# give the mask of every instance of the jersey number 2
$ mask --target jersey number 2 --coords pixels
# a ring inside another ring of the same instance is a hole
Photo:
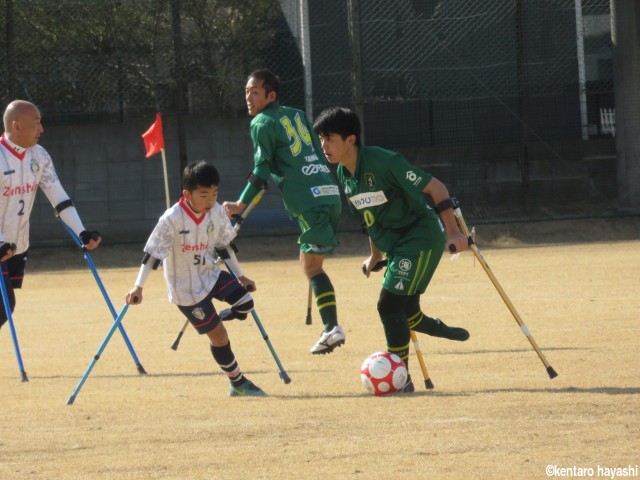
[[[302,121],[299,112],[294,116],[295,128],[289,117],[284,116],[279,120],[285,129],[288,136],[291,141],[290,149],[293,155],[296,156],[302,151],[302,142],[310,146],[312,145],[312,139],[309,131]]]
[[[19,200],[19,202],[21,206],[19,213],[18,211],[18,216],[23,216],[24,214],[25,201],[23,200]]]

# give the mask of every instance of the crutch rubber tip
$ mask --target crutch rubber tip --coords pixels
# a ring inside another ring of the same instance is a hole
[[[455,253],[456,251],[457,250],[455,245],[453,244],[449,244],[448,249],[450,253]]]
[[[550,366],[547,368],[547,372],[550,378],[551,379],[552,379],[558,376],[558,373],[553,369],[554,368]]]
[[[74,403],[75,399],[75,395],[70,396],[66,403],[68,405],[72,405]]]
[[[147,373],[143,366],[141,364],[137,364],[137,369],[139,373],[139,374],[143,375],[147,375]]]
[[[22,383],[29,382],[29,380],[25,371],[22,371],[21,374],[21,381]]]
[[[434,385],[431,379],[425,379],[425,385],[426,389],[434,389]]]
[[[280,376],[282,380],[283,380],[285,384],[287,384],[291,383],[291,379],[290,378],[286,372],[281,372]]]
[[[308,312],[306,317],[305,324],[308,325],[312,325],[312,319],[311,312]]]

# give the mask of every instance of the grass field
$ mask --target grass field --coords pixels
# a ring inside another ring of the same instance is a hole
[[[410,368],[418,392],[409,396],[380,398],[368,396],[360,382],[359,367],[368,354],[386,347],[375,307],[381,275],[367,279],[359,272],[365,245],[349,248],[325,264],[338,294],[340,322],[348,333],[346,345],[327,356],[316,357],[307,353],[322,329],[316,310],[312,327],[304,325],[308,288],[296,260],[292,238],[275,239],[270,245],[258,239],[245,239],[244,271],[258,283],[257,311],[292,382],[285,386],[254,321],[226,323],[241,369],[271,395],[267,398],[228,398],[227,381],[214,364],[205,339],[189,329],[176,353],[170,347],[184,321],[176,308],[168,303],[160,271],[146,284],[144,304],[130,308],[123,324],[149,376],[140,376],[120,336],[116,333],[72,407],[65,404],[110,327],[111,316],[79,252],[34,256],[14,315],[29,382],[21,384],[8,327],[0,331],[0,479],[268,479],[479,478],[548,479],[547,467],[572,468],[619,468],[639,465],[640,405],[638,273],[640,269],[640,240],[616,241],[615,235],[605,241],[528,244],[524,241],[497,241],[480,249],[559,377],[552,381],[474,256],[469,251],[452,263],[446,254],[422,303],[423,311],[470,330],[472,338],[463,344],[421,336],[420,340],[436,390],[425,391],[416,357],[412,352]],[[118,310],[137,273],[140,249],[106,247],[92,256]],[[130,267],[111,268],[115,256]],[[288,255],[272,255],[279,248]]]

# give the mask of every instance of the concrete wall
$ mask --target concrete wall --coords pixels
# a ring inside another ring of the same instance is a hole
[[[457,195],[471,216],[471,205],[478,206],[484,220],[491,220],[503,215],[513,218],[581,212],[569,209],[571,203],[584,210],[583,215],[594,213],[583,204],[588,199],[606,203],[606,198],[616,198],[616,160],[614,139],[594,139],[587,142],[569,141],[530,146],[531,201],[535,209],[528,212],[519,211],[521,191],[517,144],[502,144],[437,148],[397,148],[410,160],[446,183],[452,194]],[[45,132],[40,142],[51,154],[64,187],[74,201],[86,227],[99,230],[108,243],[144,242],[165,208],[165,197],[161,155],[146,159],[141,135],[151,123],[139,123],[62,126],[47,128],[45,119]],[[190,120],[186,126],[189,161],[206,159],[216,165],[221,175],[219,202],[236,199],[246,184],[246,178],[253,165],[248,118],[231,120]],[[245,236],[272,233],[297,233],[297,227],[285,214],[278,190],[270,183],[270,188],[255,213],[250,216],[243,229]],[[71,244],[68,234],[54,217],[51,207],[44,195],[40,194],[32,215],[32,244]],[[175,122],[165,118],[164,126],[171,198],[173,204],[181,195]],[[349,230],[357,228],[358,221],[346,212],[342,223]]]
[[[162,162],[160,154],[146,159],[141,135],[153,122],[131,122],[120,124],[79,125],[47,127],[44,117],[45,131],[40,143],[51,155],[64,188],[74,201],[84,223],[89,229],[99,229],[105,240],[113,243],[144,241],[166,207]],[[249,118],[231,120],[190,120],[186,126],[189,161],[206,159],[216,165],[221,175],[219,202],[236,199],[246,183],[246,177],[253,166],[251,141],[249,134]],[[31,217],[33,245],[70,242],[68,235],[55,218],[46,197],[40,193]],[[176,124],[172,119],[163,119],[171,204],[175,203],[181,194]],[[280,222],[287,222],[278,192],[273,189],[265,195],[260,207],[263,211],[262,220],[276,219]],[[254,219],[254,228],[259,219]],[[251,221],[246,223],[249,230]]]

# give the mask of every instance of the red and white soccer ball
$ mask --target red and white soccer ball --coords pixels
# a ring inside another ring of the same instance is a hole
[[[370,355],[364,362],[361,367],[361,379],[364,386],[368,392],[374,395],[379,396],[396,392],[402,388],[407,383],[408,374],[406,366],[402,359],[395,354],[387,352],[377,352]]]

